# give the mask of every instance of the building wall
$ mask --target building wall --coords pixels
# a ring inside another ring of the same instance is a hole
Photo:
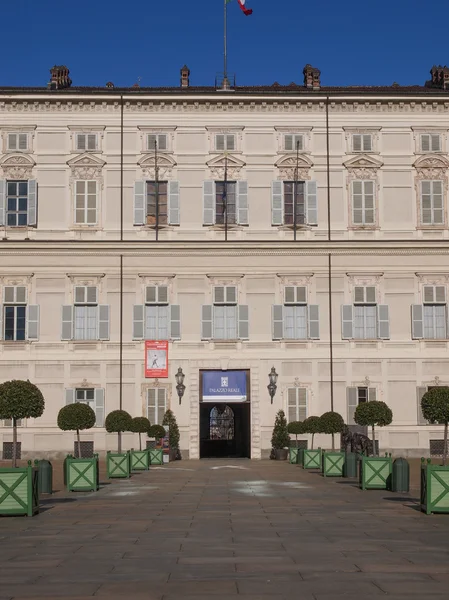
[[[335,98],[328,103],[329,126],[326,130],[326,102],[316,97],[261,98],[217,97],[192,98],[132,97],[123,100],[123,132],[121,125],[121,97],[48,96],[3,98],[0,104],[3,151],[8,131],[28,132],[32,152],[4,152],[0,160],[2,179],[36,179],[38,183],[37,227],[0,227],[1,286],[26,285],[29,303],[40,307],[39,339],[25,342],[0,341],[0,380],[28,378],[42,388],[47,406],[41,419],[29,419],[18,433],[24,451],[57,453],[73,450],[73,434],[60,432],[56,426],[57,411],[64,405],[66,388],[89,387],[105,389],[105,414],[120,406],[120,306],[123,287],[123,408],[135,416],[146,414],[146,388],[156,385],[167,388],[168,403],[179,421],[183,455],[199,458],[199,370],[204,369],[251,369],[252,457],[267,456],[276,410],[288,410],[287,388],[306,387],[309,416],[331,409],[330,345],[333,351],[333,408],[347,418],[347,387],[369,386],[393,408],[394,423],[378,433],[382,449],[420,454],[428,451],[430,439],[443,438],[440,427],[419,424],[418,387],[447,383],[448,340],[412,339],[411,305],[422,303],[423,285],[447,286],[447,171],[448,129],[440,125],[449,105],[440,99]],[[168,284],[171,303],[181,306],[181,339],[170,343],[170,372],[168,380],[153,381],[144,379],[144,342],[132,339],[133,305],[143,303],[144,286],[153,283]],[[170,151],[160,154],[160,177],[180,182],[180,225],[161,228],[157,242],[154,228],[133,225],[134,181],[154,178],[154,153],[143,150],[146,133],[157,130],[168,134]],[[305,151],[300,153],[300,178],[318,181],[318,226],[298,228],[296,244],[291,227],[271,226],[271,181],[293,179],[297,154],[281,150],[282,134],[297,131],[305,136]],[[237,150],[227,154],[230,179],[248,181],[249,225],[230,228],[225,246],[223,226],[203,226],[203,181],[222,178],[225,156],[213,150],[214,134],[224,131],[236,133]],[[100,304],[110,305],[110,333],[108,341],[61,341],[61,306],[72,304],[75,284],[98,285]],[[240,303],[249,306],[249,339],[217,342],[201,339],[201,305],[210,304],[213,284],[237,284]],[[319,306],[319,340],[273,340],[271,306],[281,303],[285,285],[306,285],[310,303]],[[389,306],[389,339],[342,340],[341,307],[352,303],[355,286],[375,286],[379,304]],[[98,225],[74,226],[73,181],[85,177],[98,180],[100,205]],[[354,227],[350,213],[349,182],[358,177],[375,181],[376,215],[374,226]],[[444,181],[444,224],[420,226],[417,181],[427,177]],[[100,428],[81,434],[101,451],[115,447],[115,437]],[[100,142],[99,152],[74,151],[76,132],[95,132]],[[418,142],[422,131],[441,134],[441,152],[420,153]],[[373,152],[352,153],[351,135],[363,131],[373,135]],[[186,393],[179,406],[173,378],[179,366],[186,375]],[[277,392],[272,405],[266,388],[272,365],[279,375]],[[13,439],[10,427],[0,427],[0,442]],[[137,440],[130,434],[124,444],[137,445]],[[120,278],[120,255],[123,259],[123,286]],[[120,222],[123,199],[123,232]]]

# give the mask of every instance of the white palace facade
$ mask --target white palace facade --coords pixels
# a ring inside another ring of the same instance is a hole
[[[59,431],[56,420],[59,409],[70,401],[89,402],[97,414],[96,428],[81,434],[100,453],[116,447],[116,436],[105,432],[104,415],[119,408],[159,423],[166,408],[172,408],[180,425],[182,457],[214,456],[212,440],[227,435],[229,455],[267,458],[275,415],[282,407],[291,421],[335,409],[351,426],[357,403],[382,399],[393,409],[393,424],[377,432],[381,450],[417,456],[439,451],[443,429],[423,420],[419,400],[429,386],[449,385],[449,232],[448,209],[449,136],[449,68],[433,66],[429,81],[419,87],[323,87],[318,69],[306,65],[300,84],[218,88],[190,86],[188,67],[182,68],[179,88],[77,87],[71,83],[67,67],[53,67],[49,85],[41,88],[0,88],[0,380],[31,379],[43,392],[47,406],[42,417],[20,423],[21,456],[58,455],[73,451],[73,434]],[[226,383],[237,372],[245,372],[245,393],[218,404],[205,398],[204,380],[209,371]],[[168,377],[148,377],[145,371],[145,341],[168,340]],[[9,454],[12,437],[10,422],[0,423],[0,453]],[[185,394],[179,400],[174,377],[180,367],[185,376]],[[278,374],[276,394],[271,400],[267,387],[272,366]],[[131,448],[138,442],[130,433],[123,443]],[[220,416],[227,419],[227,431],[220,433]]]

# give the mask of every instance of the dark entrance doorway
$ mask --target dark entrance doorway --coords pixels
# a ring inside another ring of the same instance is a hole
[[[250,458],[250,402],[242,403],[216,403],[200,403],[200,458]]]

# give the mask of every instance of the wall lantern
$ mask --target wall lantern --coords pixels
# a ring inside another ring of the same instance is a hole
[[[181,404],[181,400],[184,394],[186,386],[183,384],[185,376],[183,372],[181,367],[179,367],[177,372],[175,376],[176,382],[176,388],[179,399],[179,404]]]
[[[273,399],[276,393],[277,387],[277,383],[278,375],[275,369],[273,365],[269,374],[269,384],[267,387],[271,400],[271,404],[273,404]]]

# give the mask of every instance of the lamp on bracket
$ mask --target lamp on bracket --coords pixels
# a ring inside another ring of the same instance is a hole
[[[277,386],[278,374],[277,374],[274,366],[273,366],[269,374],[269,383],[267,387],[271,400],[271,404],[273,404],[273,400],[277,390]]]
[[[179,404],[181,404],[181,401],[185,391],[186,387],[184,384],[185,375],[183,372],[181,367],[179,367],[177,372],[175,376],[176,382],[176,388],[179,400]]]

